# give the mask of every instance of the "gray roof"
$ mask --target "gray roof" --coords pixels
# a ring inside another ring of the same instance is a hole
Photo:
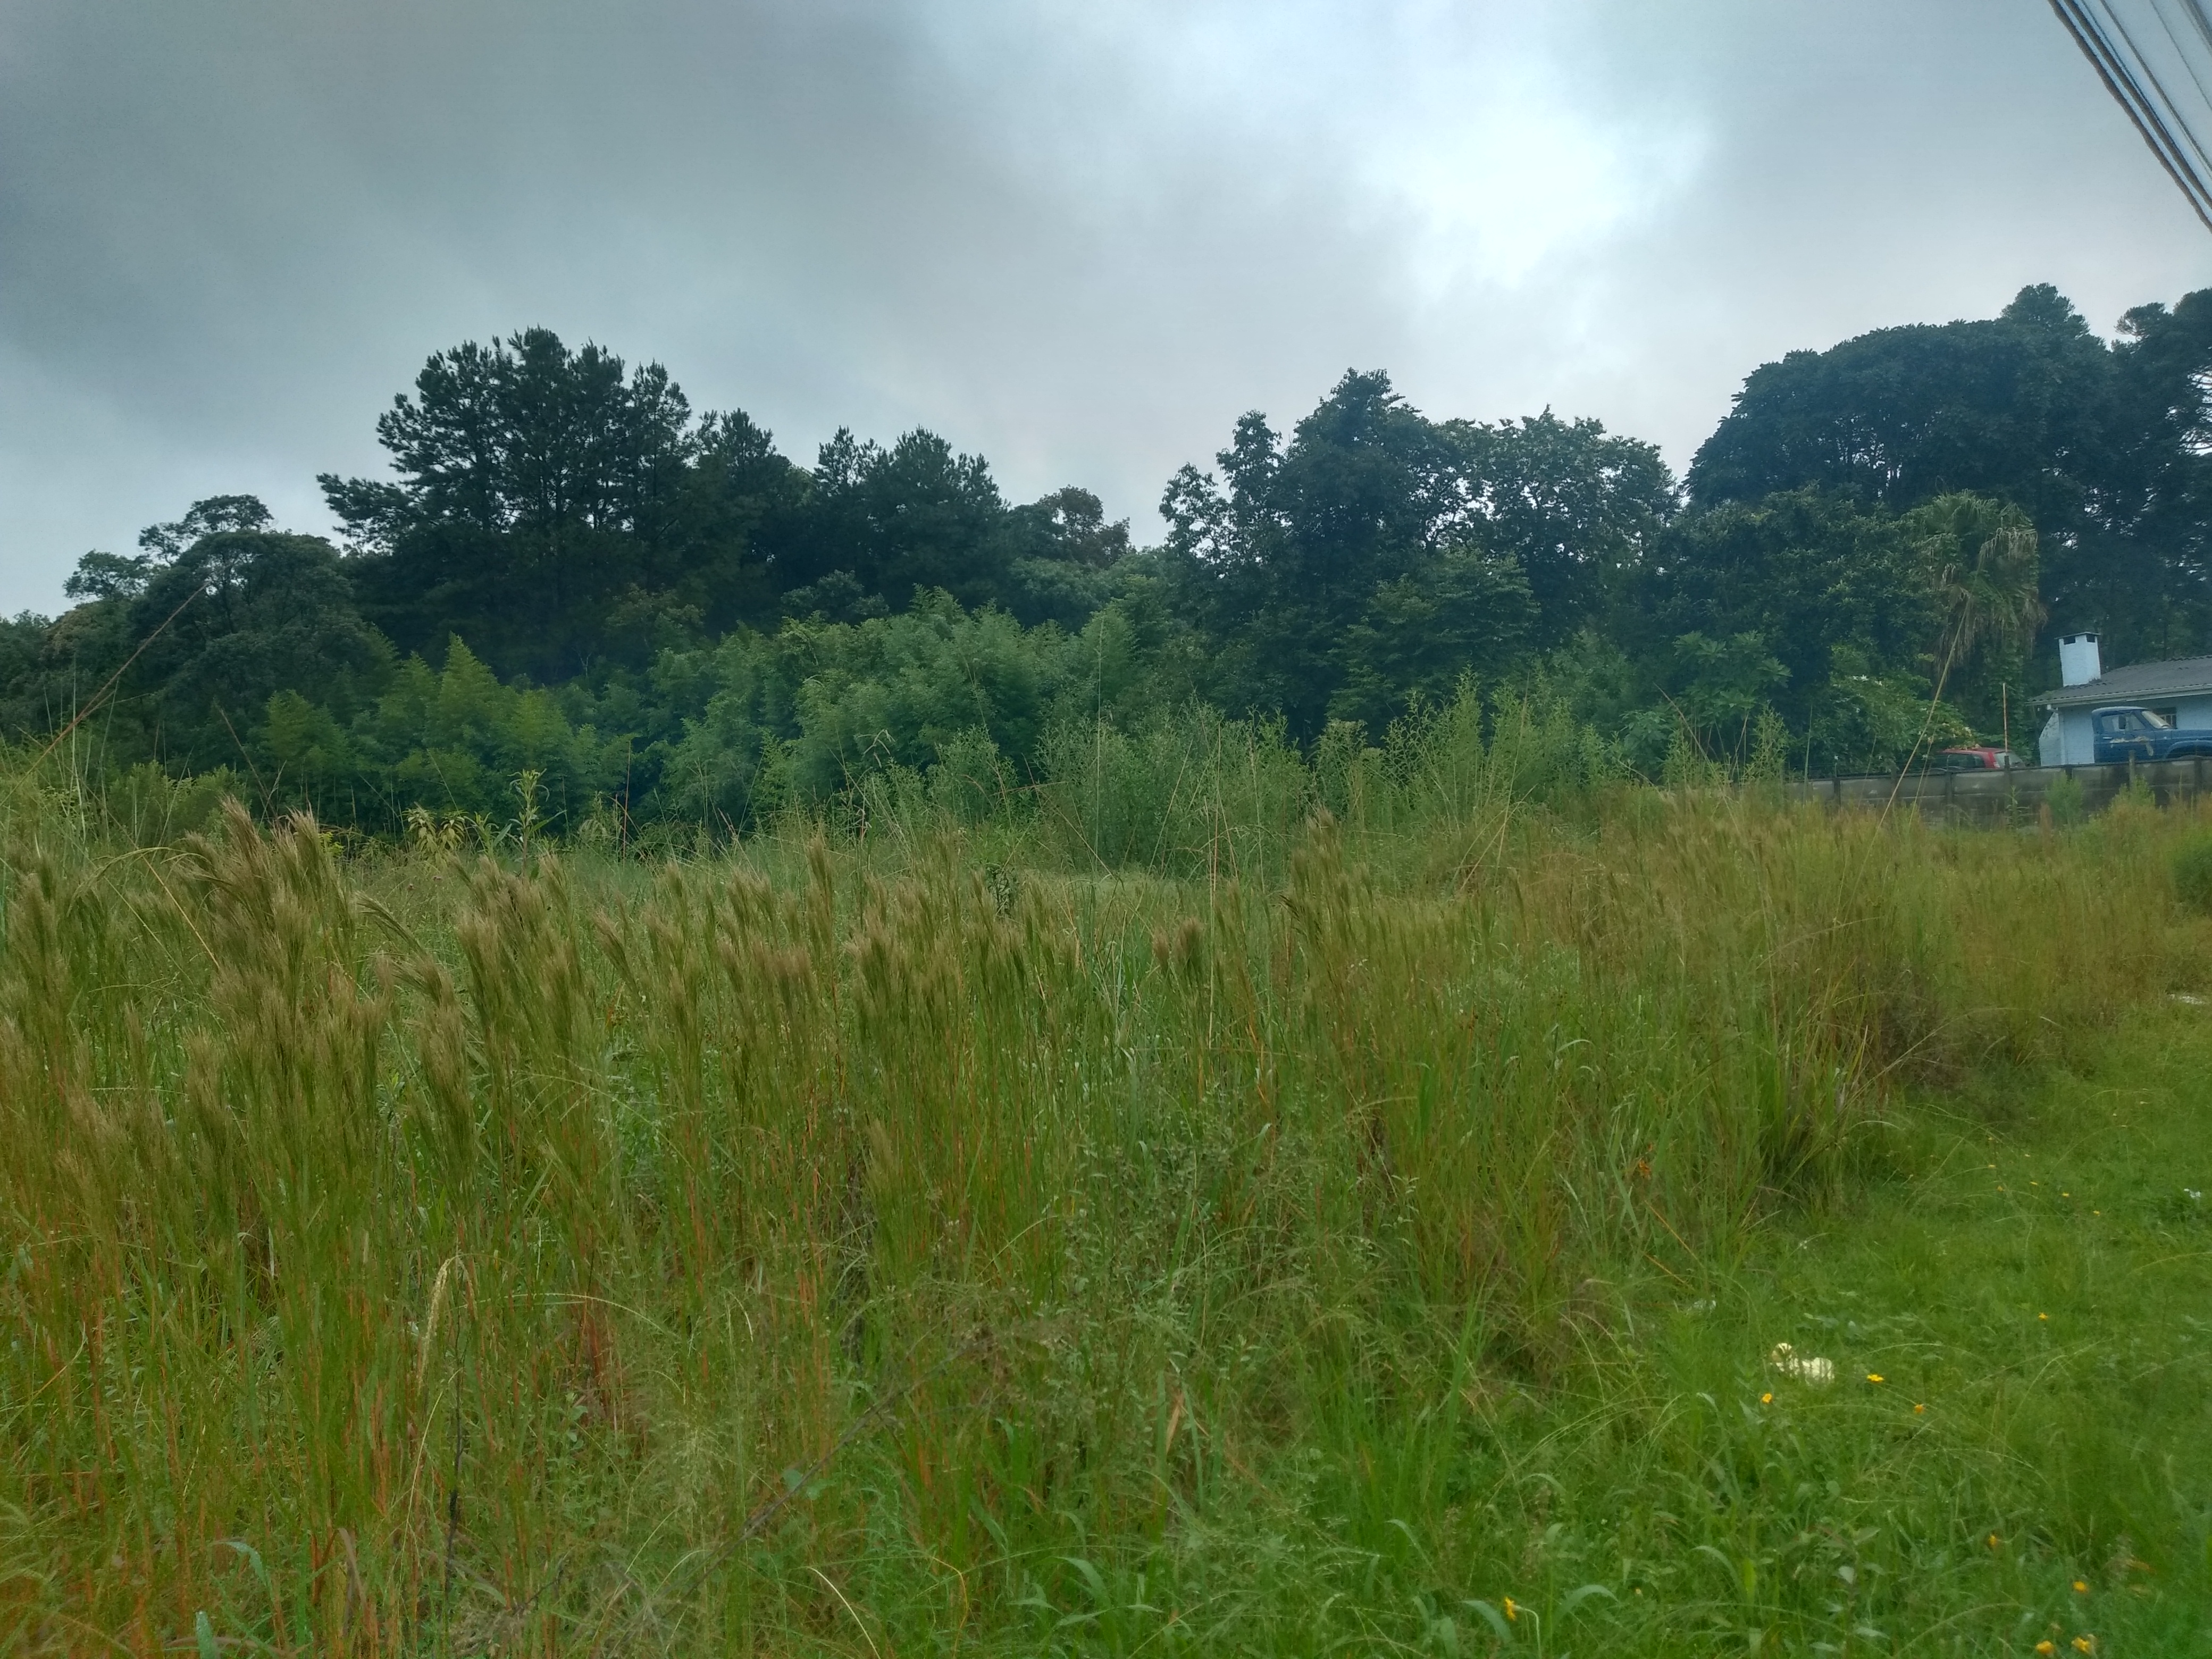
[[[2036,699],[2039,704],[2054,708],[2075,708],[2116,703],[2159,703],[2180,697],[2212,694],[2212,655],[2137,665],[2113,670],[2085,684],[2053,690]]]

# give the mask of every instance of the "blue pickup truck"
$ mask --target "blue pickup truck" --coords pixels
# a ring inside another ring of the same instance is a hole
[[[2176,729],[2155,711],[2138,706],[2112,706],[2094,709],[2092,718],[2094,761],[2099,763],[2145,763],[2190,757],[2212,757],[2212,730]]]

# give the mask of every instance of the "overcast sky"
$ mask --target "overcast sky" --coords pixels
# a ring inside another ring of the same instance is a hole
[[[290,528],[326,530],[314,472],[381,472],[373,419],[435,349],[536,324],[666,364],[698,407],[744,407],[803,463],[840,423],[884,440],[921,423],[987,457],[1012,497],[1084,483],[1149,538],[1162,483],[1177,464],[1209,459],[1246,408],[1293,422],[1348,368],[1383,368],[1429,413],[1495,418],[1551,407],[1657,441],[1679,469],[1759,362],[1891,323],[1992,314],[2024,283],[2054,281],[2105,331],[2127,306],[2212,283],[2212,245],[2040,0],[0,0],[0,610],[55,610],[73,562],[212,493],[257,492]]]

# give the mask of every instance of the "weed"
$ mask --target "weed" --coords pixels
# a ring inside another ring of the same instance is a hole
[[[2186,1044],[2206,938],[2166,907],[2114,902],[2105,872],[2182,846],[2192,821],[2150,810],[2057,837],[1938,830],[1694,791],[1623,790],[1564,727],[1463,701],[1304,772],[1268,733],[1203,723],[1088,745],[1011,818],[1009,777],[979,734],[957,774],[908,788],[890,775],[842,835],[803,828],[651,868],[615,852],[514,838],[465,863],[450,824],[423,819],[410,850],[347,854],[307,819],[264,829],[234,806],[166,850],[11,782],[0,897],[0,1645],[331,1653],[975,1648],[988,1651],[1743,1650],[1747,1643],[2008,1652],[2020,1608],[2074,1619],[2073,1575],[2179,1652],[2202,1571],[2202,1459],[2155,1437],[2203,1385],[2179,1325],[2116,1353],[2022,1319],[2027,1287],[2063,1325],[2078,1206],[1980,1189],[1961,1154],[2013,1131],[1962,1085],[2000,1075],[2036,1092],[2110,1061],[2117,1022],[2154,1007]],[[2203,1182],[2175,1140],[2159,1196],[2137,1205],[2154,1286]],[[1943,1265],[1948,1204],[2006,1207],[2002,1237]],[[1778,1341],[1833,1357],[1842,1382],[1814,1396],[1763,1364]],[[2094,1433],[2038,1402],[2054,1387],[2117,1402]]]
[[[2172,868],[2176,893],[2185,906],[2199,915],[2212,916],[2212,834],[2199,834],[2183,842],[2172,854]]]

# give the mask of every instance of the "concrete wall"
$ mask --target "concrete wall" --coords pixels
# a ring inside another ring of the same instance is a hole
[[[1904,777],[1876,776],[1794,782],[1787,787],[1792,798],[1860,810],[1915,810],[1936,820],[1987,824],[2035,822],[2058,781],[2069,778],[2080,786],[2082,808],[2091,812],[2104,809],[2129,786],[2131,775],[2142,780],[2161,805],[2192,800],[2212,792],[2212,760],[2186,759],[2143,765],[2068,765],[1998,771],[1911,774]]]

